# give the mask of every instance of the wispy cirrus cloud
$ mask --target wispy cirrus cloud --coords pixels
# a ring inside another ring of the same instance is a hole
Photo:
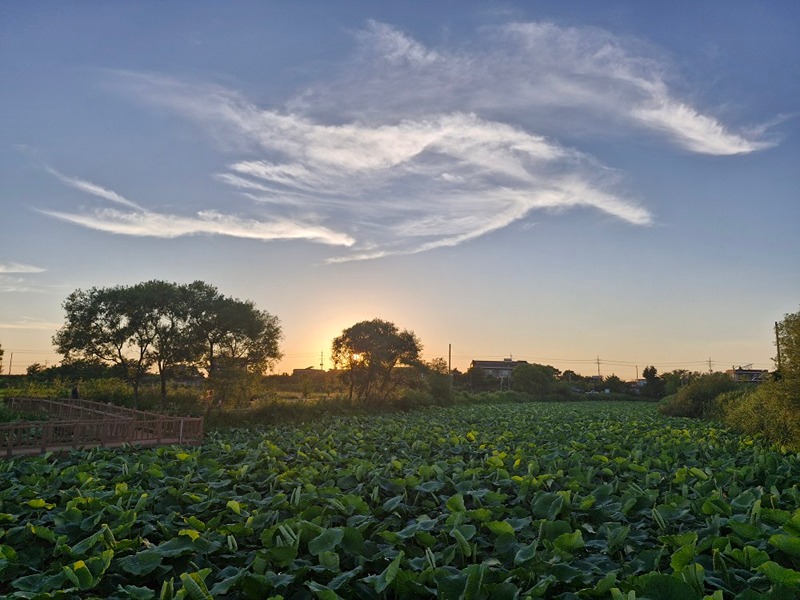
[[[47,322],[36,319],[25,317],[16,322],[0,322],[0,329],[11,330],[11,329],[18,330],[56,330],[62,327],[64,323],[59,323]]]
[[[549,22],[515,23],[481,29],[479,38],[471,45],[429,50],[389,25],[373,22],[358,35],[360,46],[353,63],[344,67],[334,80],[312,85],[289,106],[323,115],[345,112],[352,115],[418,114],[436,110],[466,110],[503,119],[523,120],[528,126],[543,127],[564,132],[573,127],[589,127],[600,132],[627,126],[647,130],[693,152],[721,155],[747,153],[773,146],[775,142],[755,133],[756,126],[735,131],[672,92],[670,82],[677,78],[668,64],[644,44],[594,27],[561,27]]]
[[[635,225],[648,225],[653,218],[638,202],[614,192],[617,175],[599,164],[591,157],[508,123],[484,119],[473,113],[452,112],[374,123],[355,121],[330,125],[302,115],[259,108],[236,92],[217,87],[181,83],[158,76],[126,74],[125,88],[212,128],[215,135],[246,146],[254,158],[231,163],[215,178],[262,204],[301,208],[327,223],[335,223],[337,231],[345,230],[355,241],[350,254],[331,259],[337,261],[413,253],[458,244],[512,224],[536,210],[562,210],[575,207],[590,207]]]
[[[13,262],[0,262],[0,274],[23,273],[40,273],[45,271],[45,269],[40,267],[23,263]]]
[[[127,212],[105,208],[86,213],[70,213],[48,210],[40,210],[46,214],[79,225],[108,233],[143,237],[172,238],[200,234],[217,235],[265,241],[302,239],[329,244],[347,246],[352,244],[352,238],[323,227],[286,220],[261,221],[254,219],[246,219],[220,213],[216,211],[202,211],[193,216],[184,216],[147,211]]]
[[[184,214],[166,214],[148,210],[118,194],[87,181],[54,173],[63,183],[118,205],[83,212],[45,211],[52,216],[87,227],[118,234],[169,237],[206,233],[258,239],[305,239],[349,248],[346,254],[329,259],[333,262],[421,252],[464,242],[523,221],[533,212],[589,208],[632,225],[649,225],[654,219],[648,210],[624,191],[621,174],[608,168],[593,157],[558,141],[578,129],[600,136],[613,133],[615,140],[647,133],[694,153],[724,155],[753,152],[774,145],[753,127],[734,130],[674,92],[669,65],[643,44],[594,28],[565,28],[549,23],[516,23],[482,29],[474,41],[431,48],[389,25],[372,22],[356,36],[356,52],[324,81],[314,81],[280,107],[263,107],[237,91],[209,83],[192,83],[154,74],[123,72],[110,73],[115,89],[186,118],[212,134],[222,150],[238,156],[211,175],[230,190],[252,200],[263,218],[243,218],[220,209]]]
[[[302,239],[329,244],[348,246],[354,242],[350,237],[321,226],[288,219],[277,219],[273,218],[262,220],[224,214],[217,211],[201,211],[189,216],[160,213],[146,209],[113,191],[79,178],[65,176],[52,169],[47,169],[65,184],[92,195],[126,207],[132,210],[103,207],[75,213],[45,209],[38,209],[44,214],[78,225],[108,233],[144,237],[173,238],[197,234],[218,235],[266,241]]]
[[[37,289],[29,283],[26,275],[42,273],[47,271],[43,268],[24,263],[14,262],[0,262],[0,293],[19,293],[33,291]]]
[[[64,175],[56,170],[48,167],[48,172],[67,185],[85,193],[137,210],[143,210],[141,206],[127,199],[121,195],[113,191],[91,182],[75,177],[71,177]]]

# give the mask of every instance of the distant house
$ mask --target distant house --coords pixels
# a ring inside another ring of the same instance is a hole
[[[730,376],[734,381],[740,382],[761,383],[768,380],[768,370],[752,369],[753,368],[732,367],[732,369],[727,370],[726,374]]]
[[[304,377],[313,379],[316,378],[324,378],[326,371],[312,367],[306,367],[308,368],[293,369],[292,373],[292,377],[298,378],[302,378]]]
[[[511,377],[512,372],[516,366],[529,363],[525,360],[515,361],[510,358],[499,361],[473,360],[470,364],[470,368],[474,368],[481,369],[486,375],[494,377],[498,379],[507,379]]]

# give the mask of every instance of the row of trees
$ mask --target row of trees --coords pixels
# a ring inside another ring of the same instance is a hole
[[[248,380],[257,383],[281,356],[278,344],[282,336],[279,319],[250,302],[224,296],[212,285],[199,281],[183,285],[154,280],[134,285],[73,291],[63,304],[67,321],[52,340],[64,360],[46,374],[71,380],[90,379],[112,375],[126,379],[133,389],[134,405],[138,405],[139,386],[146,374],[156,373],[160,380],[162,406],[166,401],[168,379],[205,376],[217,404],[224,406],[227,396],[247,394]],[[423,390],[439,398],[449,397],[452,388],[475,392],[497,390],[497,380],[476,367],[462,374],[456,370],[451,372],[443,358],[425,363],[421,358],[422,343],[412,331],[398,329],[394,323],[374,318],[349,327],[332,341],[332,357],[351,402],[372,403],[393,399],[410,390]],[[553,366],[527,363],[516,366],[511,381],[512,390],[537,397],[598,388],[618,393],[630,393],[630,385],[613,375],[604,378],[584,377],[572,371],[561,372]],[[800,378],[800,312],[788,315],[777,325],[779,377]],[[659,398],[670,395],[701,377],[700,373],[678,370],[660,375],[652,365],[643,370],[645,383],[639,391],[644,397]],[[29,375],[45,375],[40,365],[29,367]],[[4,351],[0,348],[0,369]]]
[[[139,384],[147,373],[153,370],[160,376],[162,403],[166,401],[167,379],[182,370],[201,369],[211,382],[217,384],[217,404],[224,404],[228,382],[241,376],[264,374],[281,356],[278,343],[281,337],[281,328],[278,318],[258,308],[251,302],[224,296],[212,285],[199,281],[184,285],[154,280],[130,286],[120,286],[73,291],[63,304],[67,322],[54,336],[53,343],[66,362],[78,361],[114,365],[133,388],[134,404],[138,405]]]

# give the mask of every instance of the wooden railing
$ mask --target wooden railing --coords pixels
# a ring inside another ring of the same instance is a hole
[[[150,412],[130,409],[113,405],[74,399],[55,400],[28,398],[13,398],[6,401],[8,407],[15,411],[44,413],[49,419],[40,421],[20,421],[0,425],[0,452],[7,457],[24,454],[31,454],[85,447],[116,447],[124,444],[139,445],[182,444],[198,445],[202,443],[203,433],[203,417],[173,417]]]

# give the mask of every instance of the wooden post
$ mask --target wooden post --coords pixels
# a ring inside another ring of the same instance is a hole
[[[47,447],[48,434],[52,429],[52,425],[48,423],[44,423],[42,427],[41,436],[41,452],[45,454]]]

